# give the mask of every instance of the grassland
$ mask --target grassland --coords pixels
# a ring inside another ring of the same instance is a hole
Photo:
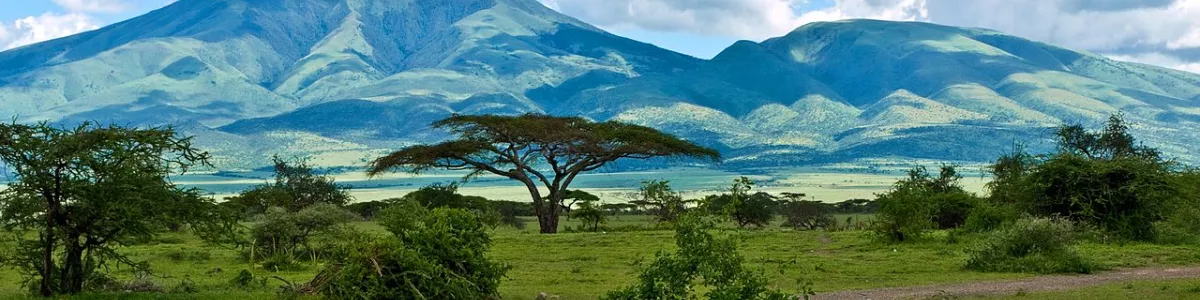
[[[741,252],[752,266],[763,271],[777,287],[796,291],[802,281],[811,281],[815,290],[820,292],[1031,277],[1031,274],[1004,274],[971,272],[962,269],[965,253],[979,238],[968,236],[949,242],[944,232],[916,244],[888,245],[876,242],[864,231],[821,232],[784,230],[773,227],[761,230],[740,231],[730,228],[724,232],[744,238]],[[631,283],[635,277],[635,261],[654,257],[656,252],[673,249],[673,232],[668,230],[540,235],[531,228],[524,230],[501,228],[494,231],[493,257],[512,266],[501,292],[505,299],[528,299],[541,292],[558,295],[565,299],[594,299],[606,292]],[[209,247],[187,233],[165,234],[153,242],[121,249],[138,260],[149,261],[159,277],[152,279],[164,289],[182,291],[181,283],[187,282],[193,292],[137,296],[132,299],[256,299],[273,297],[282,281],[270,278],[266,285],[242,289],[233,287],[229,281],[242,269],[250,270],[258,277],[277,277],[294,282],[306,282],[320,269],[319,263],[307,263],[301,270],[279,271],[256,269],[246,262],[239,250]],[[1087,243],[1079,247],[1082,253],[1109,268],[1189,265],[1200,264],[1200,252],[1191,247],[1144,244],[1113,244]],[[1131,290],[1148,290],[1160,287],[1150,283],[1133,283],[1130,289],[1124,285],[1053,294],[1038,299],[1057,299],[1056,294],[1082,298],[1097,293],[1125,293]],[[0,270],[0,299],[25,298],[20,276],[12,270]],[[649,227],[649,219],[641,216],[618,216],[607,224],[611,227]],[[1180,281],[1163,290],[1164,297],[1186,292],[1195,281]],[[84,295],[72,299],[130,299],[131,295]],[[353,225],[363,231],[384,233],[375,223],[361,222]],[[119,276],[129,280],[129,272],[117,270]],[[562,226],[575,226],[577,222],[564,221]]]

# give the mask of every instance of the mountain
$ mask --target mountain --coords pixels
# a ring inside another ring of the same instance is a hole
[[[542,6],[533,0],[182,0],[142,16],[86,33],[0,52],[0,115],[16,115],[22,121],[46,120],[65,123],[93,120],[138,125],[176,124],[219,157],[221,167],[254,167],[273,153],[313,156],[319,164],[353,165],[388,149],[447,138],[445,133],[428,129],[427,124],[448,114],[515,113],[534,112],[617,120],[653,126],[722,150],[730,168],[837,162],[876,158],[987,161],[1020,140],[1037,149],[1047,149],[1046,128],[1067,122],[1095,124],[1117,111],[1124,112],[1141,138],[1180,160],[1200,163],[1200,75],[1109,59],[985,30],[918,23],[859,20],[808,24],[784,36],[760,42],[737,42],[711,60],[702,60],[617,36]]]

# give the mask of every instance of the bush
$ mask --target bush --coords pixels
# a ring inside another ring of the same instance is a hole
[[[692,214],[685,214],[678,219],[676,229],[676,243],[679,249],[672,253],[659,252],[654,260],[647,264],[641,264],[641,272],[638,277],[638,282],[629,287],[606,294],[602,299],[699,299],[700,293],[707,299],[795,299],[796,297],[768,288],[765,277],[746,268],[743,263],[744,259],[737,251],[737,240],[730,238],[715,237],[711,232],[715,226],[715,222]]]
[[[832,208],[830,205],[817,201],[795,200],[785,202],[780,205],[780,212],[785,218],[785,222],[780,226],[801,230],[831,229],[837,223],[831,215]]]
[[[921,238],[929,232],[934,226],[932,219],[930,206],[923,193],[909,189],[897,189],[879,197],[877,201],[879,206],[878,211],[872,224],[873,230],[880,239],[890,242],[905,242]]]
[[[346,210],[350,211],[358,215],[365,220],[373,220],[378,214],[381,211],[388,206],[386,202],[382,201],[371,201],[367,202],[362,202],[350,204],[346,206]]]
[[[498,297],[498,285],[509,268],[486,258],[490,243],[485,226],[474,213],[458,209],[440,208],[418,214],[392,215],[393,225],[389,228],[396,237],[383,239],[361,238],[346,246],[338,261],[321,271],[311,285],[329,299],[486,299]]]
[[[1021,219],[1010,226],[994,232],[979,248],[968,251],[969,258],[966,264],[966,269],[985,272],[1011,272],[1044,274],[1057,273],[1091,273],[1095,268],[1092,263],[1081,257],[1074,248],[1078,239],[1078,234],[1073,225],[1067,221],[1047,218]]]
[[[262,221],[251,228],[251,235],[254,240],[254,249],[256,256],[269,257],[277,263],[284,259],[293,260],[302,254],[307,254],[311,257],[316,255],[316,248],[312,243],[315,237],[324,235],[329,236],[335,235],[339,226],[351,221],[358,219],[357,215],[332,204],[321,203],[310,206],[298,212],[293,213],[281,208],[271,208],[262,217]],[[298,253],[301,249],[306,253]]]
[[[952,229],[962,227],[976,205],[981,201],[972,194],[964,192],[951,192],[931,195],[928,200],[931,206],[932,220],[937,228],[942,229]]]
[[[964,222],[963,229],[970,232],[990,232],[1008,226],[1022,217],[1021,211],[1009,205],[983,203],[974,207]]]

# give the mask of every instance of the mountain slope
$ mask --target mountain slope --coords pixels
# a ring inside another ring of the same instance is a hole
[[[722,150],[733,168],[847,161],[868,158],[988,161],[1019,140],[1036,149],[1047,149],[1046,128],[1067,122],[1095,125],[1114,112],[1124,112],[1145,141],[1186,162],[1200,162],[1200,75],[1108,59],[990,31],[919,23],[854,20],[809,24],[781,37],[760,42],[739,41],[711,60],[701,60],[617,36],[546,8],[534,0],[182,0],[157,11],[94,31],[0,53],[0,115],[16,115],[23,121],[48,120],[66,123],[94,120],[141,125],[178,124],[219,157],[223,167],[254,167],[272,153],[311,155],[331,164],[354,164],[373,153],[447,137],[426,124],[450,114],[515,114],[533,112],[618,120],[656,127]]]

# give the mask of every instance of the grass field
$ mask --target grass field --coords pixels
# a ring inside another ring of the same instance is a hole
[[[730,229],[724,231],[744,238],[741,252],[752,266],[763,271],[775,286],[790,291],[798,290],[798,281],[811,281],[817,292],[1028,277],[1034,275],[969,272],[962,269],[967,250],[977,238],[966,237],[949,244],[942,232],[923,242],[903,245],[878,244],[864,231],[822,232],[784,230],[773,227],[762,230],[741,231]],[[606,292],[630,284],[635,278],[635,261],[652,257],[657,251],[673,249],[673,232],[666,230],[596,233],[537,234],[534,227],[523,230],[503,228],[494,231],[492,257],[513,267],[500,288],[505,299],[530,299],[540,292],[557,295],[564,299],[594,299]],[[189,234],[166,234],[150,244],[122,248],[136,259],[148,261],[161,278],[153,279],[166,290],[179,289],[181,282],[190,282],[193,292],[152,295],[84,295],[72,299],[257,299],[273,297],[282,281],[271,279],[265,288],[236,289],[228,282],[242,269],[250,270],[257,276],[276,276],[294,282],[304,282],[311,278],[321,266],[311,263],[301,270],[276,272],[252,268],[236,250],[208,247]],[[1191,247],[1144,244],[1108,244],[1086,243],[1080,249],[1085,255],[1110,268],[1200,264],[1200,252]],[[1082,299],[1101,293],[1108,294],[1158,289],[1160,285],[1170,286],[1161,292],[1165,299],[1190,292],[1196,280],[1166,283],[1134,283],[1130,289],[1123,285],[1054,294],[1023,295],[1021,299],[1061,299],[1055,295],[1065,295]],[[26,298],[19,276],[13,270],[5,269],[0,272],[0,299]],[[642,216],[621,216],[609,221],[608,226],[649,226],[649,219]],[[384,233],[377,224],[362,222],[353,225],[365,231]],[[578,222],[564,221],[563,226],[576,226]],[[129,278],[128,272],[117,271],[118,275]]]

